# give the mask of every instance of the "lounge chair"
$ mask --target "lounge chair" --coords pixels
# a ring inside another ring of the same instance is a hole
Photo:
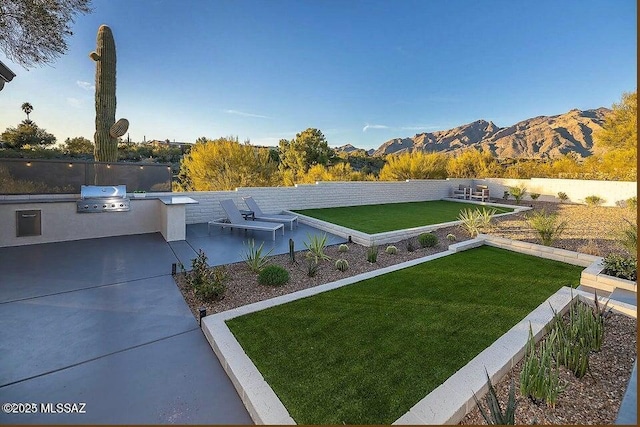
[[[283,223],[277,224],[266,222],[245,220],[233,201],[232,199],[220,200],[220,204],[225,212],[229,221],[230,222],[223,222],[219,220],[208,222],[208,230],[212,226],[235,228],[250,230],[268,231],[272,232],[272,240],[276,240],[276,231],[280,229],[282,230],[282,234],[284,235],[284,227]]]
[[[295,215],[273,214],[266,214],[262,212],[260,208],[252,197],[248,196],[249,197],[243,197],[243,199],[250,211],[254,212],[254,219],[261,221],[270,222],[289,223],[291,231],[294,227],[294,222],[297,223],[298,217]]]
[[[483,202],[490,199],[489,190],[488,186],[484,185],[477,185],[474,191],[473,190],[470,196],[470,199],[478,199],[482,202]]]
[[[465,199],[469,199],[470,196],[472,192],[472,188],[463,185],[459,185],[458,189],[453,189],[453,196],[454,198]]]

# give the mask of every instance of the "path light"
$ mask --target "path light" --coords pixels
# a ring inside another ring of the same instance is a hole
[[[199,310],[199,323],[200,327],[202,323],[202,318],[206,316],[206,308],[204,307],[200,307]]]
[[[352,240],[352,236],[348,236],[348,243],[353,243]]]
[[[176,275],[177,268],[177,264],[176,263],[172,263],[172,265],[171,269],[172,273],[170,274],[175,275]]]
[[[28,167],[30,167],[32,165],[31,162],[27,162],[26,165]]]

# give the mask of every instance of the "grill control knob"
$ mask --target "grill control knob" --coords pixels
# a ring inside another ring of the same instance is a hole
[[[124,204],[120,204],[119,207],[124,207]]]
[[[111,206],[112,208],[116,208],[114,207],[117,205],[113,204]]]
[[[84,209],[88,209],[89,207],[89,205],[84,205]]]
[[[105,204],[102,205],[103,208],[107,208],[107,205]]]
[[[97,205],[93,205],[93,208],[96,209],[99,207]]]

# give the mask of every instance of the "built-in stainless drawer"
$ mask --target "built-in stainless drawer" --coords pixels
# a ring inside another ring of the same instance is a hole
[[[16,237],[37,236],[41,236],[41,210],[18,210],[16,213]]]

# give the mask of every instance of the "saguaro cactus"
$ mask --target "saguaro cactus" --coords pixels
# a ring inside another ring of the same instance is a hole
[[[96,116],[95,122],[96,130],[94,137],[95,146],[94,153],[96,161],[109,162],[117,162],[117,138],[125,134],[128,128],[128,123],[127,119],[121,119],[115,124],[116,96],[116,50],[115,43],[111,29],[105,25],[100,25],[97,35],[97,49],[89,54],[90,58],[96,62],[95,100]]]

